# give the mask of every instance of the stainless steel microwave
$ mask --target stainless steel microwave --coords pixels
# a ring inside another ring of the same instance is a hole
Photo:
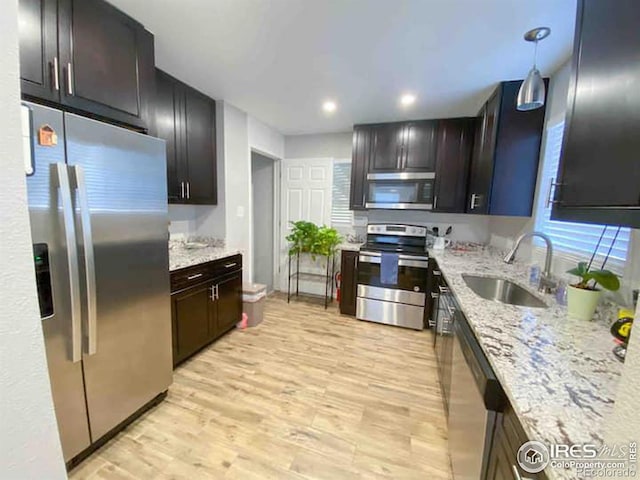
[[[429,210],[433,208],[435,173],[431,172],[403,172],[399,173],[368,173],[367,178],[367,184],[365,208],[370,209]]]

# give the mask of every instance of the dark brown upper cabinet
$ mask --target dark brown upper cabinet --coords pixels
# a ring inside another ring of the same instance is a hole
[[[371,128],[364,126],[354,126],[353,136],[351,177],[350,194],[350,210],[365,210],[366,181],[366,177],[369,167],[371,143]]]
[[[637,59],[640,48],[640,3],[636,0],[619,0],[613,9],[607,2],[591,0],[579,0],[566,121],[558,178],[554,193],[552,215],[553,219],[606,224],[614,224],[640,228],[640,171],[638,157],[640,150],[640,64]]]
[[[55,75],[59,70],[58,48],[57,41],[57,0],[19,0],[19,45],[21,89],[23,94],[29,96],[51,101],[59,101],[60,77]]]
[[[158,136],[167,142],[167,165],[168,199],[170,203],[217,205],[216,142],[216,126],[215,101],[160,70],[156,70],[157,97],[156,102],[155,120]]]
[[[431,172],[435,171],[436,155],[436,148],[437,120],[422,120],[418,121],[403,122],[369,125],[371,141],[369,168],[369,173],[416,172]]]
[[[437,134],[439,121],[435,120],[420,120],[422,121],[409,122],[405,124],[403,137],[404,141],[402,171],[417,172],[431,172],[435,171],[436,159]]]
[[[500,84],[479,112],[472,156],[466,213],[512,216],[531,216],[536,185],[541,141],[543,132],[545,107],[530,111],[522,112],[516,110],[516,97],[522,81],[508,81]],[[548,78],[544,82],[548,89]]]
[[[436,175],[434,194],[433,211],[451,213],[464,213],[467,195],[467,188],[476,119],[475,117],[443,119],[438,122],[437,136]]]
[[[371,143],[369,167],[369,172],[374,173],[396,172],[401,170],[403,156],[402,152],[403,146],[403,140],[404,124],[398,123],[387,123],[389,124],[372,125],[369,127],[371,136]]]
[[[144,131],[153,130],[152,102],[155,93],[154,52],[153,36],[140,24],[103,0],[19,0],[21,81],[23,95],[33,100],[43,100],[64,106],[71,110],[90,114],[108,120],[132,126]]]

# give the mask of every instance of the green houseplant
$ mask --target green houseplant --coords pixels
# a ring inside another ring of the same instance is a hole
[[[312,222],[304,221],[291,222],[292,227],[290,233],[285,239],[290,243],[289,252],[290,256],[307,253],[311,255],[314,260],[317,255],[325,256],[329,256],[335,253],[337,246],[341,243],[342,239],[336,229],[325,226],[318,226]]]

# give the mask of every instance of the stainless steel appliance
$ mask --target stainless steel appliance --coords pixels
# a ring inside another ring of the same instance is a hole
[[[360,249],[358,265],[358,279],[356,309],[356,319],[364,320],[422,330],[424,326],[424,311],[426,295],[428,264],[428,257],[426,251],[426,240],[427,232],[426,227],[402,225],[370,224],[367,228],[367,243]],[[381,277],[382,257],[384,253],[397,253],[397,280],[393,283],[385,283]]]
[[[428,210],[432,210],[433,204],[435,173],[431,172],[403,172],[401,173],[368,173],[367,178],[367,184],[365,208],[371,209]]]
[[[54,109],[27,103],[30,114],[30,130],[33,165],[27,169],[27,188],[38,290],[48,364],[56,414],[65,461],[72,463],[138,412],[162,398],[172,380],[169,275],[167,239],[167,205],[165,144],[162,140]]]
[[[454,480],[483,480],[487,478],[488,458],[496,428],[498,412],[503,411],[507,403],[507,399],[486,358],[461,312],[455,310],[456,318],[451,339],[450,364],[451,374],[450,389],[448,393],[448,424],[449,446]]]

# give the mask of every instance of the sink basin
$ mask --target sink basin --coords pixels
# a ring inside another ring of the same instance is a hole
[[[487,277],[463,274],[463,278],[465,282],[476,294],[485,299],[513,305],[537,308],[547,308],[546,304],[538,298],[517,284],[508,280],[495,277]]]

